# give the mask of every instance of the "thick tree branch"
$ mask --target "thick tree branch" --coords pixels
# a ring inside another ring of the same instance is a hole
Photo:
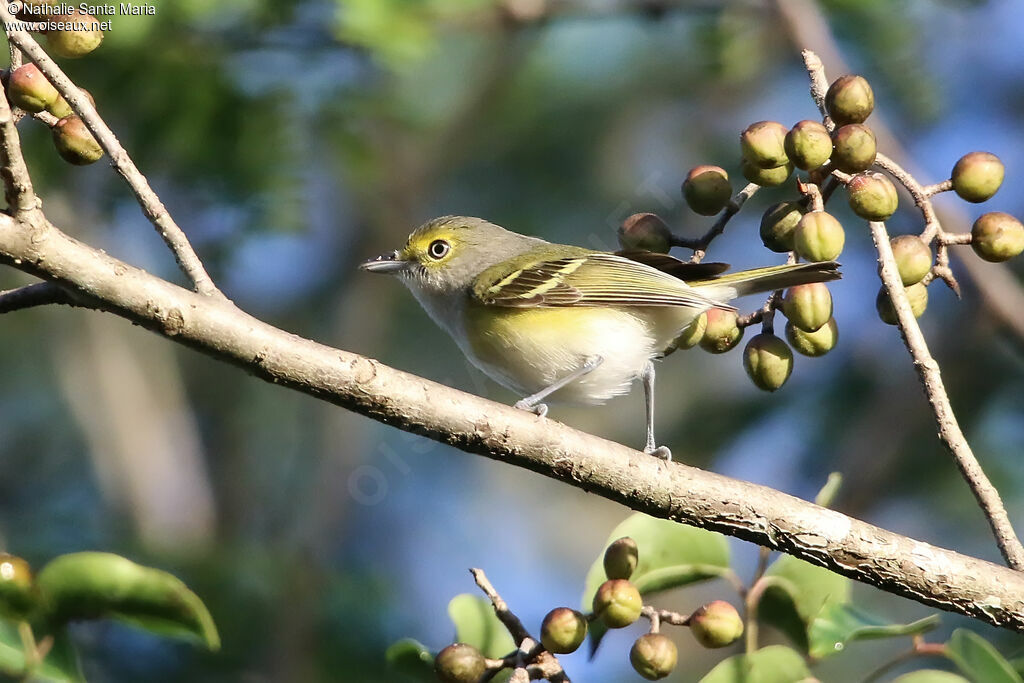
[[[870,222],[872,237],[879,254],[880,276],[894,306],[900,331],[906,345],[914,360],[914,365],[933,411],[940,439],[949,451],[989,521],[1001,552],[1009,565],[1018,570],[1024,569],[1024,550],[1015,533],[999,494],[983,471],[958,424],[943,383],[938,364],[932,356],[906,296],[884,223]]]
[[[174,255],[181,269],[200,294],[222,297],[184,233],[171,216],[144,176],[85,95],[61,70],[29,33],[19,30],[7,30],[8,41],[22,52],[37,66],[85,123],[108,156],[113,167],[127,182],[143,211]],[[0,3],[0,16],[7,26],[12,26],[6,3]],[[17,137],[4,134],[4,145],[17,144]],[[4,114],[0,108],[0,120]]]
[[[33,213],[22,222],[0,214],[0,261],[70,289],[79,303],[110,312],[210,356],[236,365],[256,376],[330,402],[388,424],[502,462],[529,469],[652,515],[716,531],[791,554],[859,581],[940,609],[968,615],[998,626],[1024,631],[1024,574],[910,539],[763,486],[739,481],[674,462],[666,462],[575,429],[390,368],[375,360],[310,341],[263,323],[222,299],[204,296],[178,287],[70,238]]]

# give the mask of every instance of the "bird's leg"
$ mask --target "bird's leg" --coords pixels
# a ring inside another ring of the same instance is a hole
[[[671,450],[664,446],[656,446],[654,434],[654,399],[655,369],[652,361],[648,360],[641,374],[644,389],[646,410],[646,443],[644,452],[669,461],[671,460]]]
[[[599,354],[587,358],[581,366],[564,377],[559,379],[550,385],[537,392],[518,401],[514,406],[519,409],[531,411],[542,417],[546,415],[548,410],[547,405],[540,402],[549,395],[591,372],[603,362],[603,358]]]

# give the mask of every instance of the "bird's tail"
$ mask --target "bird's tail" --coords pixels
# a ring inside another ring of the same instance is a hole
[[[788,264],[729,273],[714,278],[687,282],[690,286],[699,290],[701,294],[718,301],[727,301],[741,296],[780,289],[805,284],[830,281],[840,278],[839,265],[836,261]]]

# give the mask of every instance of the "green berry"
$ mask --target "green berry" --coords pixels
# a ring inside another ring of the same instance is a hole
[[[812,170],[820,167],[830,159],[833,149],[833,145],[831,137],[824,125],[817,121],[803,120],[794,125],[792,129],[786,135],[784,143],[786,153],[790,161],[798,168],[804,170]]]
[[[874,105],[874,96],[871,86],[864,77],[857,75],[844,75],[832,83],[825,96],[825,104],[828,114],[838,126],[865,121],[872,112]]]
[[[707,317],[705,313],[702,313],[686,327],[681,332],[665,351],[664,355],[667,355],[679,349],[688,349],[697,345],[703,337],[707,326]]]
[[[805,212],[799,202],[782,202],[770,206],[762,216],[760,226],[760,236],[764,246],[774,252],[783,253],[794,250],[794,237],[796,226]]]
[[[72,115],[60,119],[52,128],[53,141],[60,156],[71,164],[78,165],[85,165],[93,163],[103,157],[103,150],[80,117]]]
[[[914,317],[919,318],[926,309],[928,301],[928,294],[927,287],[919,282],[905,288],[906,295],[910,304]],[[876,300],[876,310],[881,320],[885,323],[891,325],[896,325],[898,321],[894,307],[884,286],[880,288]]]
[[[782,310],[787,319],[800,329],[809,332],[817,330],[832,317],[833,305],[831,294],[827,286],[823,283],[811,283],[803,285],[793,286],[785,292],[782,302]]]
[[[60,95],[57,100],[45,108],[52,114],[59,119],[73,114],[73,111],[68,102]],[[83,88],[79,88],[95,109],[95,101],[90,92]]]
[[[785,137],[788,131],[781,123],[773,121],[761,121],[748,126],[740,135],[742,157],[757,167],[767,169],[782,166],[789,162],[785,148]]]
[[[891,239],[890,243],[895,258],[902,282],[906,286],[920,282],[931,269],[932,265],[932,254],[930,249],[919,237],[912,235],[901,235]]]
[[[635,570],[638,563],[638,547],[635,541],[629,537],[624,537],[618,539],[608,546],[604,554],[603,563],[605,574],[608,579],[629,579]]]
[[[61,98],[57,90],[35,64],[29,63],[16,68],[9,76],[7,87],[8,97],[13,104],[29,112],[41,112]]]
[[[739,639],[743,632],[743,621],[735,608],[727,602],[720,600],[716,600],[699,608],[689,617],[689,624],[693,635],[700,644],[707,648],[719,648],[727,646]]]
[[[663,253],[668,253],[671,247],[672,235],[671,231],[662,219],[653,213],[638,213],[627,217],[618,230],[618,240],[624,250],[639,250]]]
[[[830,214],[823,211],[816,211],[805,214],[800,220],[795,231],[794,245],[798,254],[810,262],[835,260],[841,254],[845,241],[845,233],[840,222]]]
[[[803,355],[814,357],[824,355],[834,348],[838,340],[838,328],[834,318],[830,318],[827,323],[814,332],[808,332],[797,327],[791,322],[787,323],[785,330],[787,339],[795,350]]]
[[[593,600],[593,611],[610,628],[623,628],[633,623],[639,618],[643,605],[641,596],[637,588],[627,580],[621,579],[610,579],[602,584],[598,589]]]
[[[1000,159],[994,154],[979,151],[967,154],[957,161],[951,174],[953,188],[957,195],[966,200],[973,203],[983,202],[995,195],[1003,182],[1005,169]]]
[[[858,173],[868,169],[874,163],[877,152],[877,145],[875,136],[872,130],[863,124],[853,123],[838,128],[833,135],[833,146],[832,163],[840,170],[847,173]]]
[[[682,185],[682,194],[689,207],[698,214],[708,216],[716,215],[727,205],[732,195],[732,191],[727,172],[718,166],[702,165],[690,170]]]
[[[700,341],[701,348],[715,354],[724,353],[735,347],[743,336],[743,330],[737,326],[738,315],[735,311],[718,308],[711,308],[706,311],[707,321],[705,332]]]
[[[644,678],[648,680],[658,680],[666,677],[675,669],[678,659],[678,651],[674,641],[662,634],[649,633],[642,636],[635,641],[630,652],[630,661],[634,669]]]
[[[1024,226],[1017,218],[1002,212],[989,212],[981,216],[974,222],[971,233],[972,237],[971,245],[974,250],[982,259],[992,262],[1001,262],[1019,255],[1024,249]]]
[[[793,366],[793,354],[785,342],[773,334],[762,333],[751,338],[744,349],[743,360],[744,368],[753,383],[762,390],[771,392],[781,388],[791,374]]]
[[[853,212],[860,217],[870,221],[885,221],[895,212],[898,206],[898,198],[895,186],[885,174],[874,172],[866,172],[854,176],[847,185],[849,204]]]
[[[793,167],[792,163],[787,163],[780,166],[769,168],[761,168],[744,158],[741,162],[741,171],[745,179],[752,183],[765,187],[771,187],[780,185],[788,180],[793,171]]]
[[[25,617],[35,604],[36,598],[33,577],[29,564],[22,558],[5,553],[0,553],[0,615],[16,619],[21,619]]]
[[[436,656],[434,664],[435,672],[440,680],[444,683],[477,683],[483,675],[486,669],[486,660],[480,651],[471,645],[463,643],[456,643],[446,647]]]
[[[50,25],[67,27],[72,26],[76,28],[60,28],[46,31],[47,41],[51,52],[61,57],[70,58],[76,58],[81,57],[93,51],[102,43],[104,35],[99,22],[95,17],[77,9],[73,9],[70,14],[58,15],[53,17]]]
[[[547,650],[555,654],[568,654],[577,650],[585,638],[587,631],[587,622],[584,616],[579,612],[566,607],[560,607],[552,610],[545,616],[541,628],[541,642]]]

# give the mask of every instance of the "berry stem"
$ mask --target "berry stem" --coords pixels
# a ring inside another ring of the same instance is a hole
[[[714,239],[723,233],[728,223],[741,209],[746,202],[761,188],[757,184],[750,183],[737,193],[730,201],[711,227],[702,237],[695,239],[686,238],[673,234],[671,242],[673,246],[679,246],[694,250],[691,262],[698,263],[705,257],[707,248]]]

